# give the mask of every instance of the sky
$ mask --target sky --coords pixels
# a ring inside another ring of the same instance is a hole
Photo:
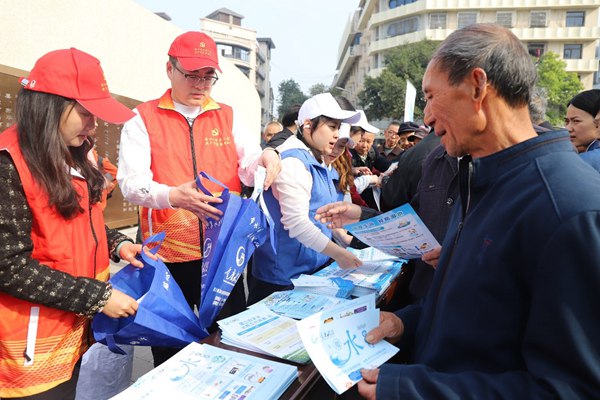
[[[300,86],[302,91],[307,94],[311,86],[317,83],[331,85],[335,74],[340,41],[349,17],[358,6],[360,0],[303,0],[299,1],[289,0],[133,0],[153,12],[166,12],[171,18],[171,22],[185,30],[199,30],[200,20],[219,8],[227,8],[243,16],[242,27],[257,30],[257,37],[270,37],[276,46],[272,51],[271,68],[271,82],[275,95],[275,110],[277,106],[277,89],[280,82],[289,79],[294,79]]]

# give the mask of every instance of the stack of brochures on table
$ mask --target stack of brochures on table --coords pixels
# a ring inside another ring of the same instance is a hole
[[[203,399],[237,399],[251,400],[278,399],[297,377],[297,368],[293,366],[219,348],[193,342],[158,367],[139,378],[133,385],[113,398],[113,400],[136,400],[141,399],[154,400],[175,399],[180,400]]]
[[[350,298],[351,294],[355,287],[354,283],[352,281],[338,277],[329,278],[325,278],[312,275],[301,274],[299,277],[291,280],[295,288],[301,290],[314,293],[342,298]]]
[[[378,298],[384,293],[400,273],[406,260],[401,259],[387,255],[375,259],[363,258],[359,255],[364,264],[359,267],[354,269],[343,269],[338,266],[336,261],[313,275],[328,278],[341,278],[352,281],[355,287],[352,293],[352,297],[359,297],[370,294],[375,294]],[[364,249],[377,255],[384,254],[373,250]],[[348,249],[358,254],[359,251]]]
[[[329,385],[336,393],[341,394],[363,378],[360,372],[362,368],[371,369],[379,367],[397,353],[399,349],[386,341],[382,341],[376,344],[369,344],[365,339],[368,332],[379,325],[379,311],[375,306],[375,295],[370,295],[346,302],[297,322],[299,333],[314,364]]]
[[[303,345],[297,330],[296,323],[294,319],[276,314],[263,304],[259,304],[231,317],[218,321],[218,325],[222,332],[221,341],[225,344],[234,346],[259,353],[265,354],[302,364],[310,362],[310,358]]]
[[[281,315],[296,319],[302,319],[321,311],[325,310],[348,300],[342,298],[327,296],[302,290],[295,289],[286,291],[276,292],[250,307],[251,308],[259,305],[263,305],[267,307],[275,313]]]

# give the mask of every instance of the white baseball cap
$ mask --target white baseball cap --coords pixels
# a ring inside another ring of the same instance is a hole
[[[300,126],[306,119],[311,120],[319,116],[323,116],[334,119],[340,120],[345,123],[353,124],[359,121],[361,115],[356,111],[348,111],[342,109],[330,93],[320,93],[306,100],[302,105],[298,113],[298,119],[297,121]]]
[[[379,133],[379,129],[369,123],[365,114],[363,110],[358,110],[360,117],[359,121],[357,123],[351,124],[354,126],[358,126],[364,130],[366,132],[372,133],[376,134]]]
[[[354,148],[356,144],[355,143],[350,136],[350,125],[346,123],[341,123],[339,130],[339,134],[338,141],[340,140],[347,139],[347,141],[346,145],[350,148]]]

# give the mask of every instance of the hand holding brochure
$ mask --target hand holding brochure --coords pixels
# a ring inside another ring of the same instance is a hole
[[[414,210],[409,204],[405,204],[390,211],[363,221],[347,225],[344,227],[354,236],[367,245],[374,247],[388,254],[407,259],[419,258],[424,254],[441,246]]]
[[[297,367],[251,356],[207,345],[193,342],[163,364],[139,378],[133,385],[113,398],[113,400],[136,400],[141,399],[154,400],[175,399],[180,400],[203,399],[238,399],[253,400],[278,399],[297,377]]]
[[[297,322],[299,332],[303,342],[313,362],[330,387],[339,394],[344,392],[362,379],[360,369],[365,368],[370,369],[378,367],[398,352],[398,348],[385,341],[374,344],[367,343],[365,339],[368,332],[379,324],[379,310],[375,308],[375,295],[369,295],[346,302]]]

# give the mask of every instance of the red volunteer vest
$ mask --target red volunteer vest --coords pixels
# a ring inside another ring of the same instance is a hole
[[[89,346],[89,321],[86,317],[18,299],[0,292],[0,398],[30,396],[50,389],[71,378],[73,367]],[[33,219],[31,238],[33,242],[32,257],[48,267],[74,275],[106,280],[109,273],[108,248],[102,208],[97,204],[90,207],[87,185],[84,179],[73,176],[72,183],[81,197],[81,206],[86,211],[69,220],[65,219],[49,205],[48,196],[34,180],[19,148],[16,126],[0,134],[0,151],[8,151],[17,169]]]
[[[225,185],[233,192],[241,193],[241,184],[238,173],[238,157],[232,133],[233,115],[231,107],[218,103],[211,99],[204,107],[205,111],[195,119],[191,128],[186,118],[175,110],[170,89],[159,99],[145,103],[137,107],[149,135],[151,151],[151,169],[154,181],[174,187],[195,179],[193,164],[192,142],[193,143],[197,172],[203,171],[214,177]],[[156,210],[142,207],[140,219],[143,238],[146,239],[154,233],[165,231],[166,237],[158,253],[169,262],[183,262],[201,259],[199,220],[193,213],[182,209],[170,209]],[[207,181],[206,186],[215,196],[223,189]]]

